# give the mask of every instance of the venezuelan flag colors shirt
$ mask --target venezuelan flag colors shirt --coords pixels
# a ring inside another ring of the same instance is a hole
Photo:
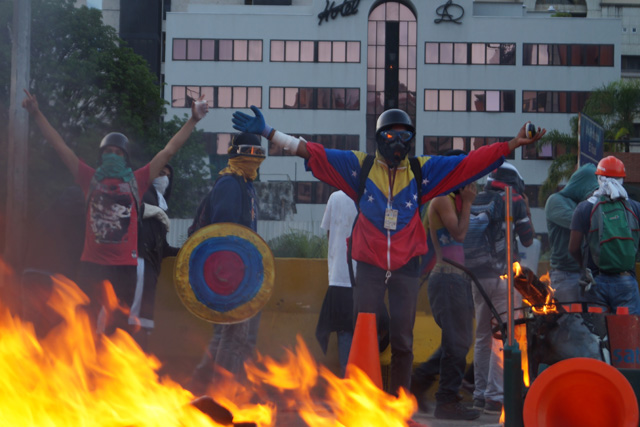
[[[473,151],[469,155],[451,156],[418,156],[422,173],[422,182],[416,183],[408,158],[404,158],[393,173],[378,152],[365,184],[365,190],[359,202],[360,212],[352,236],[352,256],[354,260],[367,263],[391,271],[401,268],[413,258],[427,253],[426,234],[419,214],[418,185],[421,186],[421,203],[423,204],[437,196],[445,194],[476,180],[501,165],[510,151],[506,141],[485,146]],[[366,153],[355,151],[325,149],[321,144],[310,142],[306,145],[311,157],[304,164],[318,179],[343,191],[355,201],[360,181],[360,173]],[[385,229],[385,212],[389,209],[397,211],[397,222],[394,230]]]

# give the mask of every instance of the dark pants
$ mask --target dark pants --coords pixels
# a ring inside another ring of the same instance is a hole
[[[86,262],[81,262],[78,274],[78,284],[83,292],[89,297],[90,303],[87,309],[92,323],[97,324],[98,316],[103,305],[107,303],[103,284],[104,280],[110,282],[120,305],[128,309],[133,303],[136,285],[137,275],[137,266],[103,265]],[[103,332],[110,334],[118,327],[130,333],[134,328],[128,324],[128,310],[126,313],[119,310],[107,313]]]
[[[357,313],[365,312],[380,315],[380,310],[386,293],[388,289],[390,325],[389,326],[389,336],[392,354],[391,365],[390,392],[396,394],[399,388],[403,387],[408,391],[410,386],[413,360],[413,329],[415,321],[416,305],[419,288],[419,279],[417,275],[408,274],[402,271],[394,271],[385,285],[385,270],[359,261],[357,265],[356,285],[354,289],[354,310],[356,317],[353,321],[357,321]]]
[[[416,369],[415,376],[416,380],[426,380],[440,374],[439,386],[435,396],[438,403],[455,402],[463,379],[466,366],[466,357],[472,344],[473,334],[473,320],[474,312],[470,281],[459,274],[434,273],[429,277],[428,294],[432,312],[434,319],[442,331],[441,338],[441,345],[428,361],[423,363]]]

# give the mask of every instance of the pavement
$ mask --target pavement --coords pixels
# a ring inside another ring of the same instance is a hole
[[[430,413],[418,412],[411,418],[416,422],[429,427],[480,427],[478,426],[487,427],[502,427],[502,425],[499,421],[500,415],[481,414],[481,416],[475,420],[468,421],[454,420],[444,420],[435,418],[433,412],[435,405],[436,404],[430,405]]]

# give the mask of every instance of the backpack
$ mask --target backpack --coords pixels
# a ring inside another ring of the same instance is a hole
[[[626,200],[622,199],[612,200],[602,195],[591,211],[590,218],[590,226],[588,238],[588,249],[594,262],[602,272],[611,273],[618,273],[634,269],[639,237],[639,221]]]
[[[505,230],[503,226],[505,218],[505,203],[501,194],[494,191],[484,191],[477,195],[471,207],[469,227],[464,242],[465,266],[471,269],[483,269],[490,268],[496,272],[503,272],[506,259]]]

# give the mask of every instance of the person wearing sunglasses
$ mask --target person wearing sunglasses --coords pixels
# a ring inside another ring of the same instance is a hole
[[[498,167],[509,153],[519,146],[535,143],[547,132],[541,129],[533,137],[527,137],[525,125],[521,127],[516,136],[508,142],[495,143],[475,150],[465,156],[418,156],[421,179],[417,181],[408,157],[415,137],[415,127],[407,113],[398,109],[385,110],[377,119],[376,130],[377,148],[373,165],[366,175],[366,180],[361,181],[360,173],[367,154],[363,152],[331,149],[276,130],[267,124],[260,110],[251,105],[253,116],[237,110],[233,115],[232,122],[235,129],[264,136],[275,144],[305,159],[305,166],[316,178],[343,191],[356,202],[359,212],[352,234],[352,257],[357,263],[354,292],[354,322],[360,312],[376,313],[387,292],[389,298],[391,361],[390,393],[397,394],[399,388],[410,389],[413,358],[413,331],[419,287],[420,257],[427,252],[426,236],[419,212],[420,205],[438,196],[449,193],[474,181]],[[364,182],[364,191],[360,193],[360,182]]]
[[[188,231],[189,236],[199,229],[211,224],[226,222],[239,224],[257,231],[258,209],[258,201],[253,182],[257,178],[259,166],[265,160],[265,152],[261,145],[261,137],[251,133],[240,133],[235,135],[228,150],[229,158],[227,166],[221,170],[213,187],[198,208],[193,222]],[[213,336],[199,364],[195,369],[187,387],[196,396],[205,394],[209,385],[216,380],[217,366],[234,374],[235,379],[244,376],[244,361],[252,355],[257,341],[257,335],[261,312],[252,317],[239,323],[227,324],[215,324]]]

